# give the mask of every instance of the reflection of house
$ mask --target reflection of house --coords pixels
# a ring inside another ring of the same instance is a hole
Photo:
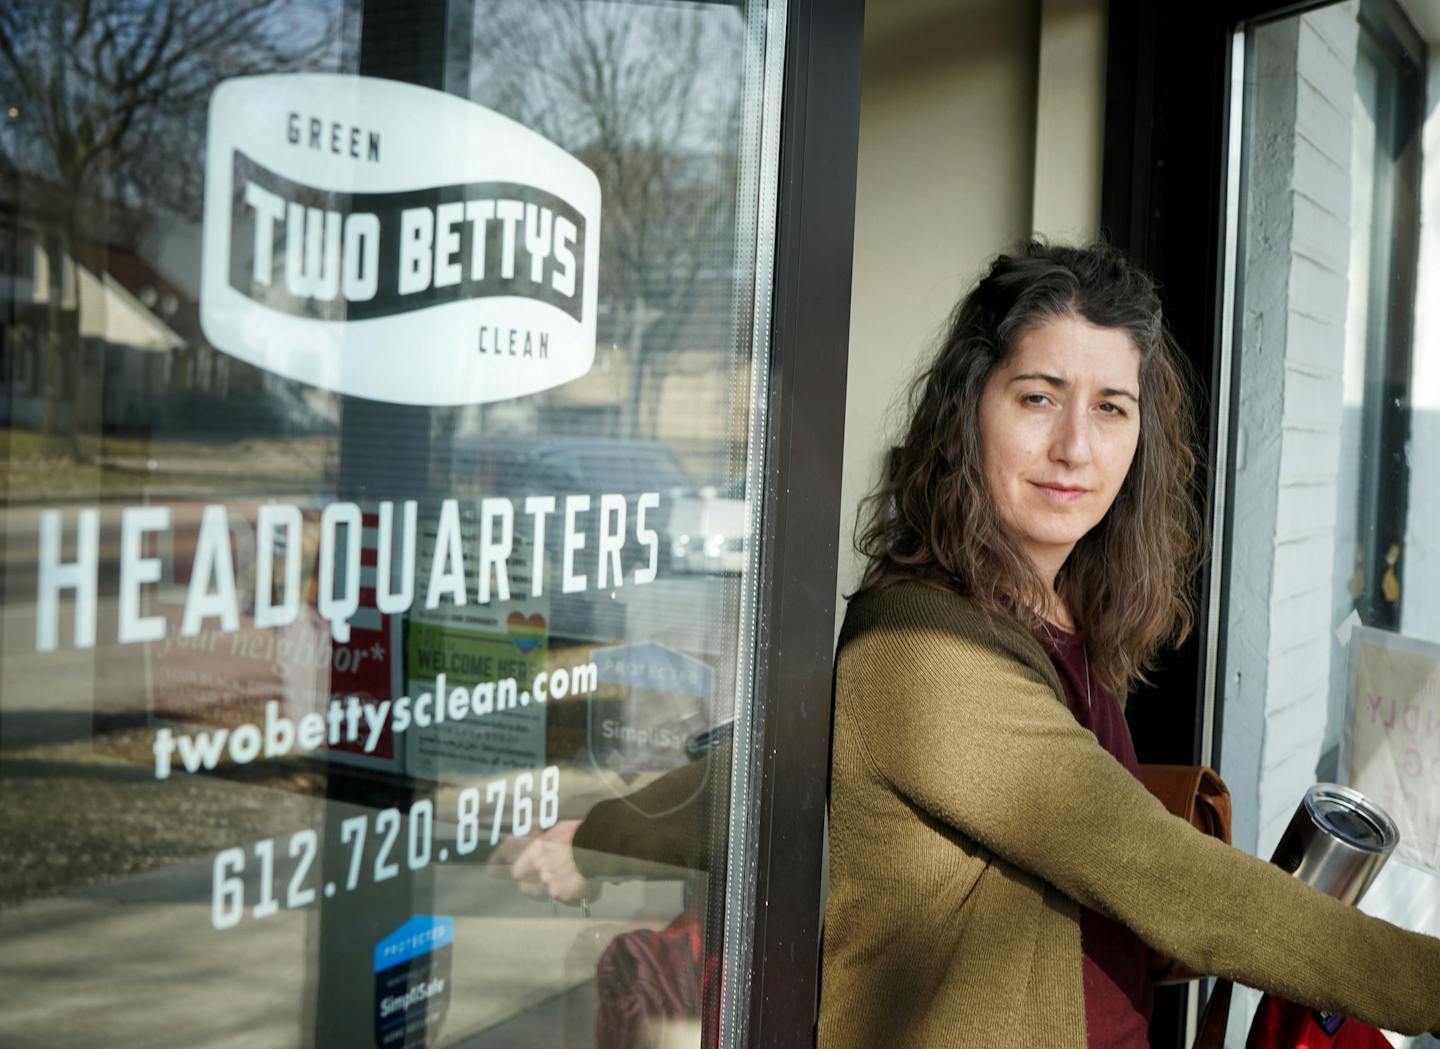
[[[78,338],[80,348],[101,351],[98,381],[101,415],[107,432],[164,432],[176,438],[199,426],[214,428],[217,418],[241,412],[236,395],[245,400],[244,425],[249,431],[281,428],[288,432],[328,426],[323,400],[318,405],[292,384],[209,348],[200,329],[196,294],[163,272],[140,252],[85,241],[66,249],[64,234],[54,225],[35,224],[29,198],[35,192],[54,192],[48,187],[33,188],[33,180],[17,179],[28,222],[19,221],[15,204],[0,200],[0,283],[12,308],[5,335],[9,390],[2,409],[4,422],[36,429],[44,424],[46,383],[61,381],[46,361],[59,339]],[[70,403],[56,403],[58,425],[69,426]]]

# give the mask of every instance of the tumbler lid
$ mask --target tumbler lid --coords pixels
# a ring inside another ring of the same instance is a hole
[[[1386,812],[1358,792],[1335,784],[1316,784],[1308,790],[1303,802],[1315,823],[1328,833],[1356,849],[1377,853],[1387,853],[1393,850],[1399,840],[1398,828]]]

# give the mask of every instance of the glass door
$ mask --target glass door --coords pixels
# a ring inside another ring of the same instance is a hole
[[[494,0],[66,0],[8,5],[1,18],[0,269],[4,289],[0,491],[0,977],[7,989],[0,1043],[13,1046],[662,1046],[716,1044],[747,969],[744,894],[747,795],[785,10],[783,5]]]

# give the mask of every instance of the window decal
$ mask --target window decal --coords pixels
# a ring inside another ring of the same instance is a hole
[[[280,375],[341,393],[394,403],[440,405],[485,403],[524,396],[574,380],[589,371],[594,360],[600,208],[599,182],[589,168],[543,137],[487,108],[441,92],[389,80],[325,74],[250,76],[227,81],[214,92],[209,111],[201,312],[204,334],[219,350]]]

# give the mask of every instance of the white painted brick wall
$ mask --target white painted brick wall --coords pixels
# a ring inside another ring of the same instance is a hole
[[[1336,510],[1335,485],[1322,480],[1310,481],[1296,481],[1288,484],[1277,510],[1276,529],[1277,535],[1284,537],[1299,535],[1311,527],[1316,520],[1333,520]]]
[[[1257,854],[1269,857],[1302,794],[1313,783],[1325,745],[1331,633],[1329,594],[1333,591],[1335,514],[1315,514],[1302,521],[1285,512],[1290,501],[1324,503],[1323,491],[1334,492],[1340,463],[1344,345],[1350,247],[1350,108],[1357,29],[1353,4],[1297,19],[1294,37],[1294,116],[1289,191],[1291,212],[1282,388],[1275,391],[1282,430],[1277,518],[1271,533],[1274,564],[1269,604],[1272,618],[1259,789]],[[1303,334],[1288,322],[1298,316],[1311,323]]]
[[[1234,533],[1247,538],[1233,545],[1222,768],[1236,798],[1235,842],[1254,852],[1268,817],[1263,773],[1271,740],[1270,698],[1287,690],[1272,658],[1277,648],[1293,646],[1292,619],[1275,608],[1279,589],[1292,587],[1295,551],[1276,544],[1278,526],[1292,536],[1305,527],[1294,504],[1306,494],[1286,491],[1289,483],[1316,455],[1308,437],[1288,427],[1284,406],[1293,314],[1301,303],[1307,313],[1322,314],[1326,307],[1313,290],[1295,286],[1293,245],[1296,239],[1295,128],[1299,96],[1295,88],[1300,26],[1292,20],[1262,29],[1255,57],[1254,118],[1247,131],[1252,178],[1248,199],[1239,407]],[[1317,322],[1312,329],[1323,337],[1330,326]]]
[[[1247,258],[1240,423],[1247,452],[1238,472],[1237,505],[1245,494],[1255,503],[1236,518],[1235,565],[1249,567],[1251,583],[1233,590],[1230,637],[1242,622],[1262,629],[1263,640],[1241,649],[1241,678],[1249,670],[1250,684],[1227,696],[1225,758],[1227,778],[1249,780],[1255,803],[1255,823],[1243,845],[1267,855],[1276,822],[1282,825],[1314,777],[1325,743],[1335,535],[1335,490],[1340,461],[1342,371],[1349,260],[1349,114],[1356,35],[1354,3],[1263,28],[1256,35],[1255,121],[1251,128],[1252,172],[1246,234]],[[1238,734],[1258,731],[1262,740],[1235,752]],[[1234,765],[1241,752],[1259,759],[1246,770]],[[1259,717],[1239,716],[1244,706],[1254,707]]]

